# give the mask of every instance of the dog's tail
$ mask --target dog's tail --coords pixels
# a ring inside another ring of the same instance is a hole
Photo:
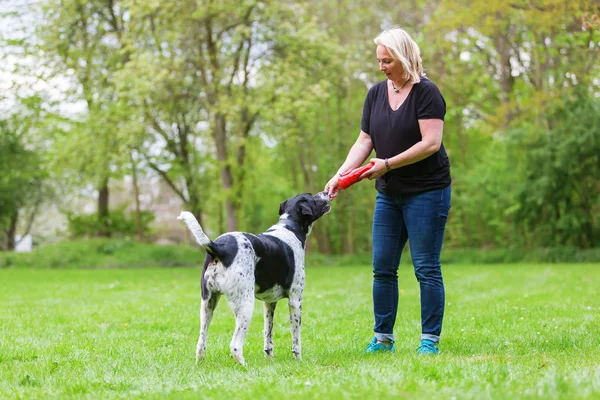
[[[195,238],[198,244],[204,248],[208,253],[214,256],[215,255],[212,246],[213,242],[203,231],[200,225],[197,220],[192,213],[186,211],[182,211],[177,219],[179,220],[183,220]]]

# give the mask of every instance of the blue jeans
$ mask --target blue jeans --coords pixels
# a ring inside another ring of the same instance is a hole
[[[408,240],[416,277],[420,285],[422,339],[428,339],[438,342],[441,333],[444,311],[445,295],[440,262],[440,255],[446,223],[450,207],[451,186],[444,189],[409,195],[393,196],[378,193],[376,200],[372,232],[373,248],[373,297],[375,322],[374,329],[376,340],[394,340],[393,332],[398,306],[398,278],[397,273],[402,252]]]

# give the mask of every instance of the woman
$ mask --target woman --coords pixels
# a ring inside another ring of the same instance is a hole
[[[408,240],[415,273],[420,286],[421,310],[421,344],[416,350],[421,354],[437,354],[443,319],[445,297],[440,262],[440,255],[445,227],[450,205],[451,189],[450,164],[442,142],[445,102],[438,88],[424,76],[419,47],[404,30],[394,27],[383,32],[374,40],[379,68],[387,79],[376,84],[369,90],[364,103],[360,134],[337,173],[325,186],[332,200],[339,193],[338,180],[340,175],[363,164],[373,149],[377,152],[373,167],[363,174],[363,178],[376,179],[377,194],[372,228],[373,270],[374,337],[366,349],[367,353],[395,351],[393,331],[398,307],[398,287],[397,272],[402,251]]]

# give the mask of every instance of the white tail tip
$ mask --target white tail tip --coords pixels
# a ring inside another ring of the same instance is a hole
[[[191,218],[190,217],[195,219],[195,218],[192,213],[191,213],[187,211],[182,211],[178,217],[176,218],[179,220],[184,220],[184,222],[187,218]]]

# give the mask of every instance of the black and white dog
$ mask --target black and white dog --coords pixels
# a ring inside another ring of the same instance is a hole
[[[207,254],[203,268],[201,281],[202,297],[200,315],[200,335],[196,349],[196,359],[203,360],[206,348],[207,331],[215,308],[221,295],[226,297],[231,308],[235,315],[236,325],[230,347],[232,355],[237,362],[244,365],[243,348],[244,340],[251,321],[255,298],[264,302],[264,351],[267,357],[273,357],[273,344],[272,337],[274,312],[278,300],[287,297],[289,306],[292,341],[292,353],[297,358],[301,358],[301,341],[300,337],[302,306],[302,298],[305,281],[304,259],[306,238],[310,233],[314,222],[330,210],[328,192],[321,192],[315,195],[301,194],[289,199],[280,204],[278,223],[260,235],[238,232],[224,233],[213,242],[205,235],[195,217],[189,212],[183,211],[178,219],[183,220],[194,236],[196,240],[205,250]]]

